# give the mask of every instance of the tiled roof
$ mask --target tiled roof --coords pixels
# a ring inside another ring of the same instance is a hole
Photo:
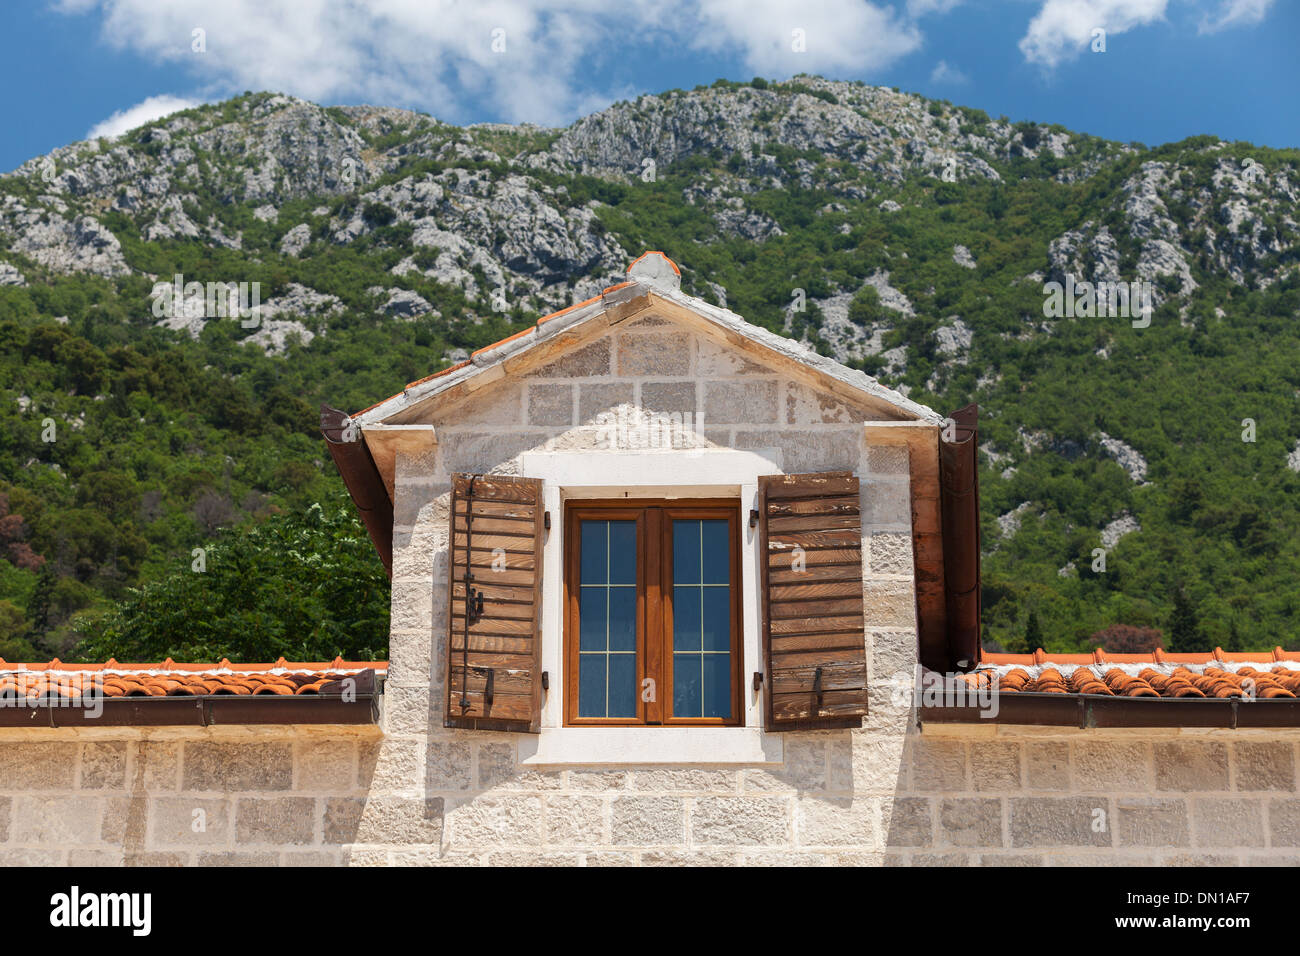
[[[1286,652],[1280,646],[1269,652],[1226,653],[1217,647],[1213,654],[1172,654],[1159,650],[1146,654],[1108,654],[1099,649],[1089,654],[1049,655],[1041,649],[1032,654],[983,654],[978,670],[960,677],[970,686],[983,689],[996,687],[999,693],[1073,694],[1104,697],[1193,698],[1246,698],[1279,699],[1300,697],[1300,654]]]
[[[327,684],[368,671],[386,674],[387,662],[348,662],[341,660],[314,663],[288,662],[282,658],[271,664],[234,664],[224,659],[218,663],[177,663],[169,659],[156,664],[121,664],[113,660],[104,663],[72,664],[54,660],[47,663],[12,663],[0,659],[0,697],[20,696],[32,700],[49,697],[77,698],[91,692],[107,697],[179,697],[292,695],[317,696]]]

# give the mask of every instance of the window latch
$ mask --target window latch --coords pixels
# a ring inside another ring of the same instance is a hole
[[[475,589],[471,586],[468,592],[468,596],[466,606],[466,612],[470,623],[476,623],[482,616],[484,612],[484,602],[483,593]]]

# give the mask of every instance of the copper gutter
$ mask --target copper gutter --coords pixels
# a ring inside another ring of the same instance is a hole
[[[1076,694],[1019,692],[997,695],[997,713],[990,717],[981,716],[981,707],[930,706],[917,708],[920,723],[950,724],[1008,724],[1088,728],[1175,728],[1198,727],[1232,729],[1263,727],[1300,727],[1300,699],[1137,698]]]
[[[955,442],[940,440],[940,505],[942,521],[944,580],[948,641],[946,662],[921,662],[932,669],[948,672],[973,670],[980,660],[980,623],[981,605],[980,582],[980,522],[977,456],[978,434],[978,404],[971,404],[949,415],[955,426]]]
[[[182,696],[129,696],[99,697],[90,701],[75,699],[14,703],[0,705],[0,728],[19,727],[188,726],[320,724],[361,725],[378,723],[381,686],[373,669],[350,676],[350,685],[341,680],[322,685],[319,694],[271,694]]]
[[[393,506],[374,460],[361,435],[360,428],[354,425],[350,417],[341,411],[323,404],[321,408],[321,431],[326,440],[331,456],[367,529],[387,573],[391,578],[393,525],[394,519]]]

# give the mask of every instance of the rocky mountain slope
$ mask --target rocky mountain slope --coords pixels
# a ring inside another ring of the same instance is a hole
[[[1178,645],[1270,646],[1300,639],[1293,585],[1300,570],[1300,417],[1296,322],[1300,315],[1300,154],[1203,137],[1152,149],[1003,117],[887,89],[800,76],[789,83],[725,83],[620,102],[563,130],[492,125],[453,127],[422,114],[374,106],[324,108],[283,95],[256,94],[173,115],[116,139],[68,145],[0,178],[0,413],[5,423],[0,485],[11,519],[0,527],[0,629],[9,603],[9,637],[68,647],[91,612],[200,544],[214,529],[338,492],[313,433],[313,401],[362,406],[540,315],[586,297],[612,281],[642,248],[663,248],[684,267],[684,288],[811,344],[943,410],[974,400],[984,407],[985,617],[989,641],[1016,648],[1034,610],[1050,648],[1073,649],[1109,623],[1167,627],[1176,598],[1186,610],[1170,639]],[[201,289],[159,314],[154,284],[260,283],[258,310],[244,321],[210,317]],[[1064,312],[1050,306],[1050,284],[1124,283],[1151,312],[1101,315],[1085,293]],[[47,419],[65,432],[57,442],[39,437]]]

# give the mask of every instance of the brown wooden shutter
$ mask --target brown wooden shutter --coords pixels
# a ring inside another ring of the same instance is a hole
[[[541,706],[540,621],[544,517],[541,480],[506,476],[454,474],[451,508],[449,631],[446,673],[447,699],[445,726],[535,733],[539,731]]]
[[[777,730],[859,725],[867,710],[867,668],[864,626],[859,481],[850,471],[809,474],[759,477],[761,530],[760,535],[768,725]]]

